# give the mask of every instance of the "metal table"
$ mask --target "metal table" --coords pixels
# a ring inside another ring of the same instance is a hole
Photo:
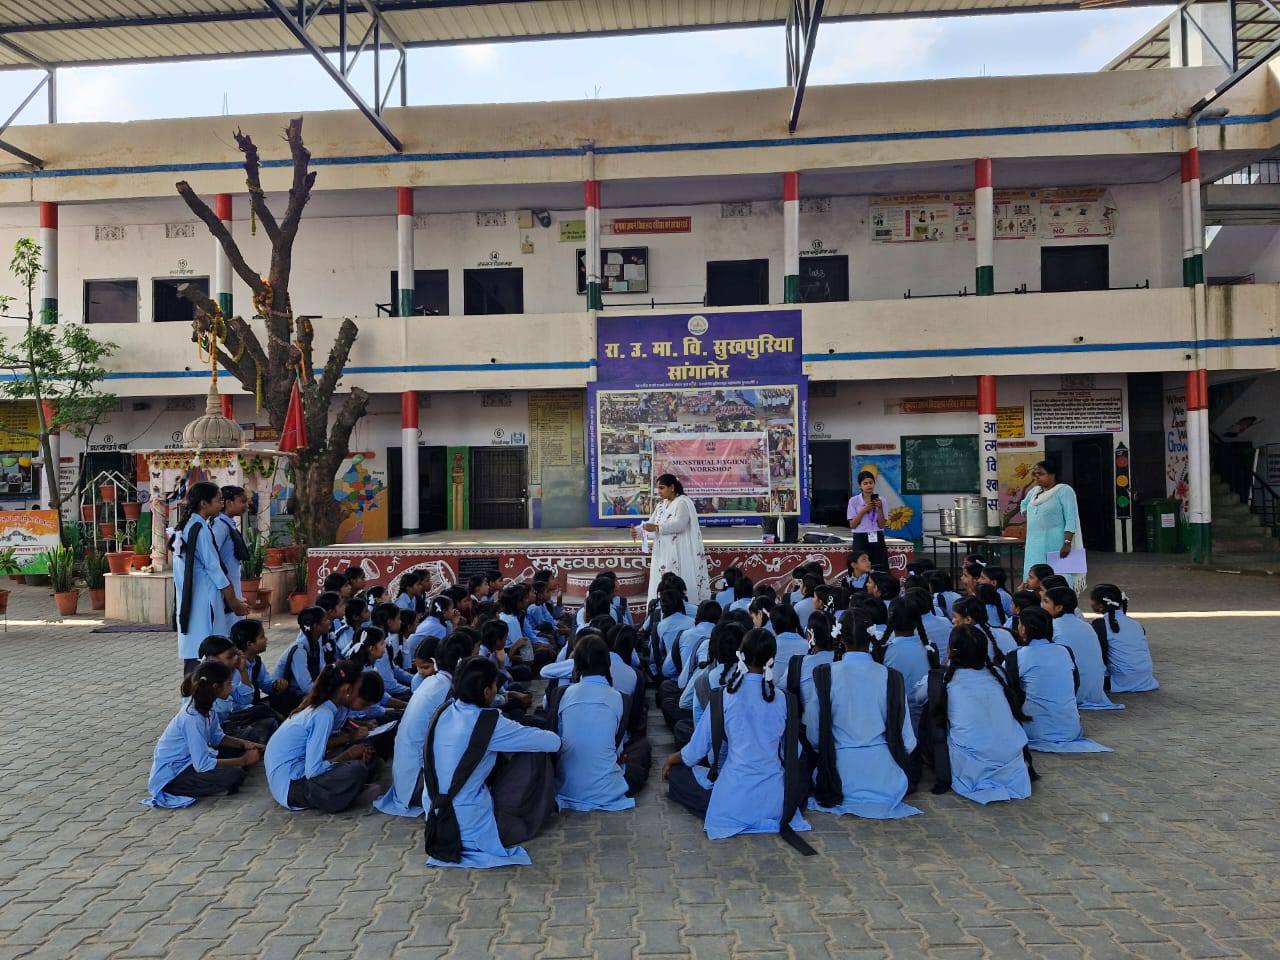
[[[958,586],[960,569],[960,546],[966,546],[966,553],[982,552],[989,557],[993,551],[997,558],[1002,558],[1007,551],[1008,563],[1003,565],[1009,576],[1010,588],[1016,586],[1020,579],[1021,567],[1015,564],[1015,558],[1024,546],[1024,542],[1017,538],[998,536],[971,537],[930,533],[924,535],[933,541],[933,551],[935,562],[939,551],[939,541],[948,544],[950,576]]]

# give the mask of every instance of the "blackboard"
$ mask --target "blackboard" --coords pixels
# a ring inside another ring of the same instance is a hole
[[[491,572],[499,569],[499,557],[459,557],[459,583],[465,587],[469,578],[475,575],[483,576]]]
[[[902,480],[901,493],[920,494],[975,494],[979,492],[979,450],[977,433],[956,435],[905,436],[901,438]]]

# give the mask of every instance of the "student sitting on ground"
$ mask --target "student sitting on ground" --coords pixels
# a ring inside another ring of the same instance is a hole
[[[273,709],[265,703],[258,703],[258,692],[250,678],[243,653],[232,641],[225,637],[215,635],[205,638],[200,647],[201,662],[219,661],[232,670],[232,688],[230,696],[215,701],[213,709],[219,724],[225,734],[254,744],[260,748],[277,728],[280,720]]]
[[[1039,594],[1043,592],[1043,580],[1047,577],[1054,576],[1053,567],[1046,563],[1037,563],[1029,566],[1027,580],[1020,586],[1020,590],[1027,590]]]
[[[412,681],[412,649],[407,647],[408,636],[401,631],[405,618],[404,612],[394,604],[383,602],[376,605],[370,616],[371,625],[382,630],[386,638],[388,671],[381,671],[385,679],[401,686],[408,686]]]
[[[687,745],[666,759],[661,778],[669,784],[669,797],[703,819],[708,838],[720,839],[742,834],[780,833],[805,853],[813,851],[793,833],[811,829],[800,811],[806,789],[800,762],[798,705],[786,690],[775,688],[772,673],[776,644],[769,630],[756,628],[743,637],[738,667],[723,688],[716,688]]]
[[[351,646],[349,660],[357,663],[367,672],[377,674],[382,680],[383,692],[380,698],[370,709],[362,711],[363,715],[381,720],[389,716],[388,711],[394,711],[389,715],[396,718],[406,705],[411,691],[407,685],[388,686],[386,677],[378,665],[385,665],[387,648],[385,636],[379,628],[369,626],[360,628]]]
[[[784,677],[792,658],[806,656],[809,651],[809,641],[803,634],[807,630],[807,616],[802,624],[795,608],[785,604],[775,604],[769,613],[769,620],[759,625],[766,627],[770,627],[776,642],[776,664],[778,674]]]
[[[275,707],[279,713],[287,715],[292,712],[310,690],[315,678],[323,668],[333,662],[329,659],[332,649],[329,645],[330,614],[320,606],[304,608],[297,618],[299,633],[277,662],[273,671],[273,680],[285,682],[285,690],[276,692]]]
[[[652,754],[647,737],[626,740],[631,701],[611,686],[611,652],[603,639],[593,635],[582,638],[573,651],[574,682],[559,686],[549,695],[545,723],[561,737],[556,800],[559,809],[583,811],[631,809],[635,804],[633,798],[647,780]]]
[[[870,635],[862,618],[851,614],[843,624],[844,656],[837,662],[815,668],[804,706],[804,729],[816,757],[813,794],[808,809],[875,819],[899,819],[917,814],[921,811],[902,801],[916,787],[908,775],[909,758],[916,745],[903,677],[897,670],[875,662],[870,653]],[[924,650],[918,638],[909,637],[899,642],[909,642]]]
[[[951,615],[951,607],[960,596],[954,589],[951,576],[944,571],[935,570],[928,573],[928,580],[929,586],[934,602],[935,612],[938,616],[950,619]]]
[[[952,607],[952,622],[955,627],[973,626],[986,637],[989,644],[988,657],[991,662],[997,665],[1002,664],[1005,657],[1017,647],[1017,642],[1012,633],[1004,627],[992,627],[988,621],[988,617],[991,607],[980,599],[975,597],[964,597],[957,601]],[[949,662],[949,656],[942,657],[944,663]]]
[[[1085,737],[1076,700],[1079,677],[1070,647],[1053,641],[1054,621],[1047,611],[1029,607],[1019,616],[1018,649],[1006,655],[1004,668],[1007,682],[1015,696],[1025,699],[1024,712],[1029,718],[1024,724],[1030,748],[1037,751],[1064,753],[1111,752],[1108,748]]]
[[[1111,693],[1146,692],[1158,689],[1159,684],[1154,676],[1153,663],[1145,630],[1137,621],[1128,616],[1128,597],[1117,585],[1104,583],[1093,588],[1090,599],[1093,612],[1101,615],[1092,624],[1101,645],[1108,672],[1108,688]]]
[[[713,600],[706,600],[699,606],[695,622],[692,626],[680,631],[668,649],[662,672],[665,678],[658,686],[657,702],[669,729],[674,729],[675,725],[688,712],[680,710],[679,703],[682,691],[696,671],[699,648],[710,636],[722,613],[721,605]]]
[[[266,666],[263,656],[268,646],[268,639],[261,621],[247,617],[232,626],[230,639],[241,653],[245,678],[254,690],[254,704],[266,701],[281,719],[286,712],[278,709],[275,702],[277,696],[288,690],[287,682],[275,679],[273,669]]]
[[[1021,703],[989,660],[990,638],[974,625],[956,626],[950,642],[951,658],[945,669],[936,664],[927,678],[928,701],[922,724],[921,748],[926,761],[932,765],[937,780],[932,792],[939,795],[949,789],[980,804],[1025,799],[1031,795],[1031,766],[1026,752],[1028,739],[1021,723],[1028,720]]]
[[[360,596],[354,596],[346,600],[343,606],[343,620],[336,624],[333,634],[333,640],[339,655],[343,657],[347,657],[354,642],[357,633],[368,621],[368,608],[364,598]]]
[[[929,641],[916,606],[908,599],[900,597],[889,605],[886,628],[883,639],[872,648],[873,659],[902,675],[907,692],[913,690],[928,673],[929,663],[926,651]],[[913,729],[918,728],[919,720],[919,707],[913,704],[910,710]]]
[[[1081,710],[1123,710],[1125,705],[1111,702],[1105,691],[1106,667],[1099,638],[1089,624],[1077,615],[1077,595],[1069,587],[1055,587],[1045,591],[1041,606],[1053,617],[1053,640],[1071,649],[1079,676],[1077,703]]]
[[[741,571],[735,567],[730,567],[722,573],[723,588],[715,594],[714,598],[720,605],[722,609],[727,609],[735,598],[735,586]]]
[[[807,631],[809,618],[818,608],[817,591],[823,584],[821,573],[807,573],[801,582],[798,599],[793,593],[792,606],[798,622],[799,632]]]
[[[213,702],[231,696],[232,670],[220,661],[204,661],[183,679],[181,690],[184,699],[176,714],[166,727],[155,748],[148,784],[149,797],[141,802],[145,805],[164,808],[181,808],[193,804],[197,798],[236,793],[243,781],[247,768],[257,763],[261,756],[261,746],[224,735],[213,711]]]
[[[812,682],[812,671],[821,664],[829,664],[840,659],[843,653],[843,644],[833,633],[834,628],[831,618],[819,610],[810,618],[808,631],[809,653],[799,658],[792,658],[786,669],[786,689],[798,698],[798,702],[803,704],[805,691]]]
[[[351,805],[376,773],[378,764],[373,747],[367,743],[355,743],[328,760],[332,737],[342,734],[342,720],[349,710],[360,709],[359,686],[364,672],[362,666],[348,659],[322,669],[298,710],[287,719],[268,744],[265,757],[268,782],[273,796],[280,805],[291,810],[313,809],[327,813],[337,813]]]
[[[453,685],[454,699],[438,711],[429,725],[425,745],[425,789],[423,801],[427,810],[428,866],[481,868],[531,864],[524,848],[504,837],[499,825],[522,813],[497,804],[488,782],[500,754],[542,754],[558,752],[562,743],[555,733],[515,722],[490,709],[498,689],[499,678],[496,666],[486,657],[471,657],[460,663]],[[539,778],[552,779],[550,762],[509,765],[498,799],[541,793]],[[522,842],[532,837],[543,824],[525,819]],[[510,782],[512,775],[523,782]]]

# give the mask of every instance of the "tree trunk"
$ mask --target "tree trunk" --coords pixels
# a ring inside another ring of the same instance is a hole
[[[59,516],[59,530],[61,536],[62,514],[62,497],[58,480],[59,464],[53,461],[50,434],[46,431],[39,436],[39,443],[45,466],[46,481],[51,508],[57,511]]]
[[[327,456],[307,456],[305,451],[294,464],[294,499],[293,514],[301,529],[306,532],[308,543],[322,545],[334,543],[341,518],[341,511],[338,503],[333,497],[335,469]]]

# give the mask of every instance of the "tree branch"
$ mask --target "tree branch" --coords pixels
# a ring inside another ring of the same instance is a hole
[[[195,215],[201,219],[222,247],[235,271],[257,296],[263,292],[264,288],[262,277],[247,264],[237,244],[224,224],[200,197],[193,190],[186,180],[175,183],[177,191]]]
[[[226,349],[219,349],[219,363],[248,390],[255,391],[259,369],[266,377],[268,371],[267,358],[255,333],[241,317],[225,318],[229,335],[225,343]],[[220,313],[219,305],[194,284],[181,284],[178,289],[179,295],[194,305],[198,325],[205,333],[209,332],[213,318]],[[240,360],[235,359],[232,354],[240,354]],[[231,336],[236,339],[233,345]]]
[[[328,460],[324,467],[330,475],[335,474],[341,462],[349,453],[350,439],[353,428],[366,412],[369,396],[363,389],[358,387],[352,389],[345,399],[328,434],[324,455]]]
[[[292,249],[303,211],[309,199],[315,180],[315,173],[309,171],[310,153],[303,142],[302,133],[303,119],[299,117],[291,120],[285,131],[285,139],[289,146],[293,168],[293,179],[289,194],[288,206],[279,227],[279,242],[274,244],[270,278],[276,298],[276,310],[288,309],[287,292],[290,282]]]
[[[236,142],[245,159],[244,165],[251,204],[270,241],[275,244],[279,238],[280,229],[274,215],[267,205],[260,179],[260,159],[258,149],[249,136],[237,129],[234,134]]]

